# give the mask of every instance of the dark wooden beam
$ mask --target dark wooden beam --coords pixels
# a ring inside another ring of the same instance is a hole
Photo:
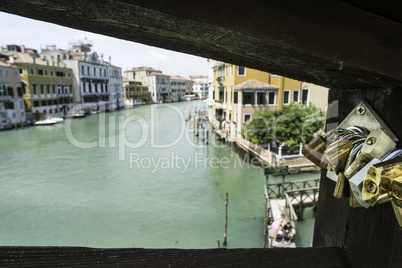
[[[265,267],[280,268],[289,267],[296,268],[315,267],[319,268],[324,267],[349,267],[349,264],[341,248],[308,248],[286,249],[196,249],[189,250],[181,249],[133,249],[129,248],[119,249],[103,249],[68,247],[0,247],[0,266],[5,267],[59,267],[63,266],[74,267]]]
[[[402,229],[398,224],[390,203],[376,206],[367,209],[363,208],[350,208],[348,199],[338,199],[333,196],[335,183],[326,177],[326,173],[324,170],[321,175],[320,188],[314,235],[314,246],[324,247],[329,246],[338,246],[343,247],[353,267],[401,267],[402,259]],[[386,89],[371,89],[331,89],[329,95],[329,103],[336,101],[338,105],[329,110],[328,122],[335,123],[340,123],[363,98],[368,102],[400,140],[402,135],[400,102],[402,101],[402,88]]]
[[[303,1],[299,0],[267,1],[247,1],[235,0],[231,1],[137,0],[62,1],[40,0],[1,0],[0,10],[32,18],[124,39],[228,62],[280,74],[300,80],[336,88],[378,88],[384,86],[395,86],[401,84],[402,40],[402,25],[396,21],[344,2],[332,0],[323,0]]]

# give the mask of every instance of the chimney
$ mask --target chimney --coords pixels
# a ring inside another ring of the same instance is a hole
[[[104,62],[103,58],[103,54],[100,54],[101,60],[100,59],[100,64],[102,64],[102,66]]]
[[[109,56],[109,63],[111,66],[111,56]]]
[[[34,55],[32,58],[33,60],[33,64],[37,63],[36,62]]]
[[[10,64],[14,64],[14,56],[9,56],[9,62]]]

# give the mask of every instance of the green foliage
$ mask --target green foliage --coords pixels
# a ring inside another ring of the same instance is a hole
[[[309,143],[314,138],[314,134],[324,126],[325,118],[323,111],[313,105],[305,106],[301,104],[292,104],[285,106],[280,110],[270,110],[266,109],[262,111],[258,111],[253,114],[253,119],[245,123],[242,129],[242,134],[244,138],[258,144],[267,143],[271,141],[275,141],[280,143],[284,143],[290,147],[295,147],[299,146],[299,143]]]

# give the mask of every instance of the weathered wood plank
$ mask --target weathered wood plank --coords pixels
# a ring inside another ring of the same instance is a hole
[[[341,248],[307,248],[285,249],[207,249],[203,250],[165,249],[103,249],[64,247],[0,247],[0,266],[13,267],[59,267],[63,266],[76,267],[278,267],[282,268],[287,267],[350,267]]]
[[[274,1],[201,1],[113,0],[84,1],[75,0],[65,1],[1,0],[0,10],[62,25],[183,52],[254,68],[329,87],[346,88],[372,88],[388,85],[399,85],[402,80],[400,62],[402,62],[402,24],[340,1],[329,0],[297,1],[290,0]]]

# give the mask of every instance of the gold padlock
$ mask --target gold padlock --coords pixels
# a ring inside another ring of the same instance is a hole
[[[374,158],[370,155],[365,153],[360,153],[348,168],[345,170],[344,175],[348,180],[352,177],[372,160]]]
[[[344,140],[340,139],[330,145],[324,153],[327,159],[331,169],[332,170],[337,174],[339,174],[339,172],[344,170],[345,166],[346,163],[350,152],[353,147],[353,143],[348,140]]]
[[[391,186],[393,179],[402,176],[402,157],[396,157],[394,159],[374,165],[370,167],[364,179],[362,190],[362,200],[371,206],[375,204],[379,204],[387,202],[391,200],[392,196],[392,192]]]
[[[324,158],[324,151],[326,150],[327,146],[325,139],[321,136],[318,135],[317,137],[313,139],[310,143],[303,148],[302,153],[304,156],[316,165],[322,167],[322,168],[326,168],[328,164],[323,162]]]
[[[395,178],[392,182],[392,201],[391,201],[393,209],[399,225],[402,227],[402,177],[397,177],[399,178]]]
[[[350,189],[348,181],[344,175],[343,172],[340,172],[337,179],[335,188],[334,192],[334,196],[337,198],[346,198],[350,196]]]

